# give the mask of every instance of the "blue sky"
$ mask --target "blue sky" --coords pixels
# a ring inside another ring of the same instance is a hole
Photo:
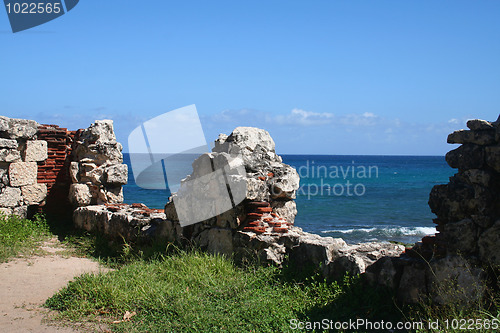
[[[42,123],[56,123],[73,129],[86,127],[95,119],[113,118],[118,139],[126,144],[128,134],[142,122],[168,111],[196,103],[208,141],[215,139],[220,132],[230,133],[235,126],[255,126],[267,129],[276,141],[278,153],[317,154],[396,154],[441,155],[453,147],[446,144],[446,135],[453,130],[463,128],[468,118],[496,119],[500,112],[500,1],[400,1],[275,1],[88,1],[82,1],[69,13],[51,22],[24,32],[11,34],[6,12],[0,9],[0,29],[2,74],[0,81],[0,114],[12,117],[32,118]]]

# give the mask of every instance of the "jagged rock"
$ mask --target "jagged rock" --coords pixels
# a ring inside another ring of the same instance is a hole
[[[47,188],[46,184],[36,184],[32,185],[29,185],[21,187],[21,190],[24,201],[26,204],[31,205],[38,204],[45,200],[47,195]]]
[[[80,139],[88,144],[99,143],[116,143],[116,137],[114,133],[113,122],[112,120],[96,120],[94,124],[93,124],[88,128],[82,131],[80,135]]]
[[[36,162],[16,162],[10,164],[9,169],[9,175],[10,185],[16,187],[35,184],[37,180],[37,166]]]
[[[0,207],[14,207],[18,205],[22,199],[21,196],[21,190],[18,188],[10,187],[6,187],[1,191],[0,196]]]
[[[71,203],[76,206],[86,206],[91,204],[93,196],[89,186],[85,184],[71,184],[70,188],[69,197]]]
[[[495,137],[495,131],[493,128],[490,130],[475,131],[469,130],[462,130],[456,131],[452,133],[448,136],[447,142],[451,144],[464,144],[469,143],[479,145],[488,145],[492,144],[496,142]]]
[[[18,144],[16,140],[0,138],[0,148],[18,149]]]
[[[475,131],[486,130],[494,129],[494,127],[491,122],[483,120],[478,119],[474,119],[472,120],[468,120],[467,123],[467,127],[471,130]]]
[[[47,141],[37,140],[31,140],[26,142],[26,145],[24,151],[23,157],[25,162],[40,162],[46,160],[48,156],[47,145]]]
[[[21,155],[19,151],[15,149],[11,149],[8,148],[4,149],[0,149],[0,162],[9,162],[7,163],[19,161],[21,160]]]
[[[276,171],[277,173],[273,173],[273,176],[269,182],[270,184],[270,189],[271,197],[274,199],[286,198],[287,199],[295,199],[296,195],[296,191],[299,187],[300,178],[296,170],[289,166],[284,166],[284,167]]]
[[[463,144],[463,145],[451,151],[446,154],[446,160],[450,167],[460,169],[458,170],[478,169],[482,168],[484,164],[484,150],[481,146],[473,144]]]
[[[116,185],[123,185],[127,184],[128,178],[128,168],[126,164],[117,164],[119,165],[114,165],[109,167],[105,169],[105,182],[109,184]]]

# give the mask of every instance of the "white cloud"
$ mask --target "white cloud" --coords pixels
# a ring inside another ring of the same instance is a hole
[[[278,115],[270,118],[279,124],[296,125],[301,125],[305,126],[314,125],[322,125],[330,123],[335,118],[334,114],[325,112],[323,113],[313,112],[295,108],[289,114],[285,115]]]

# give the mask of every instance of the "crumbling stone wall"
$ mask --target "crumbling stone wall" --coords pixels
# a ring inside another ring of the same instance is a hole
[[[446,154],[446,162],[458,171],[450,180],[448,184],[434,186],[429,197],[429,205],[433,213],[437,215],[436,222],[437,235],[425,237],[410,250],[399,258],[384,258],[369,269],[368,276],[373,283],[389,286],[396,289],[402,302],[417,302],[423,299],[430,298],[439,303],[472,302],[481,298],[487,287],[498,287],[498,273],[500,264],[500,116],[498,121],[492,122],[476,119],[467,121],[468,130],[455,131],[448,136],[447,143],[462,145]]]
[[[293,263],[297,269],[312,268],[320,271],[328,278],[341,278],[347,272],[354,274],[362,273],[379,258],[390,255],[397,256],[404,250],[404,246],[387,243],[370,243],[354,245],[348,245],[343,240],[307,233],[293,224],[297,212],[295,198],[300,179],[294,168],[283,163],[281,157],[275,153],[275,144],[268,132],[258,128],[238,127],[229,135],[220,135],[212,152],[202,155],[192,163],[193,172],[182,181],[180,191],[166,204],[164,212],[149,209],[139,204],[131,205],[96,205],[77,208],[74,213],[74,221],[78,227],[91,231],[99,232],[111,238],[124,238],[131,241],[149,240],[153,237],[159,237],[169,241],[188,246],[194,245],[206,251],[240,258],[259,257],[263,262],[280,265],[288,261]],[[181,227],[175,204],[175,197],[194,179],[203,179],[203,189],[195,188],[193,198],[199,198],[203,200],[190,200],[188,210],[208,209],[204,204],[221,189],[213,170],[214,166],[216,170],[224,168],[230,184],[242,184],[245,193],[244,200],[226,212],[191,225]]]
[[[87,129],[75,131],[69,131],[56,125],[41,125],[32,120],[14,119],[0,116],[0,211],[6,215],[15,214],[24,218],[39,210],[57,217],[71,218],[75,206],[79,206],[98,203],[119,203],[123,201],[122,187],[127,181],[127,168],[123,161],[120,144],[116,142],[112,121],[97,121]],[[85,196],[82,189],[86,189],[89,196]]]
[[[47,190],[47,184],[38,181],[38,171],[39,165],[44,163],[48,157],[47,142],[42,140],[37,140],[37,132],[39,124],[33,120],[15,119],[0,116],[0,212],[7,215],[14,214],[23,217],[27,216],[29,207],[42,204],[46,198]]]
[[[112,203],[119,203],[123,202],[123,194],[122,185],[127,184],[128,174],[127,164],[123,164],[122,145],[116,141],[112,120],[98,120],[87,129],[76,131],[73,147],[72,161],[69,169],[72,182],[70,189],[69,197],[72,204],[76,207],[99,204]]]

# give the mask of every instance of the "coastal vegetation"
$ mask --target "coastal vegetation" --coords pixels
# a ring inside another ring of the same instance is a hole
[[[466,306],[453,305],[445,307],[426,302],[415,306],[400,306],[390,290],[367,286],[360,276],[346,276],[339,282],[326,281],[319,275],[312,272],[298,272],[292,267],[279,268],[255,262],[236,263],[228,257],[206,254],[195,249],[181,250],[167,242],[154,242],[146,246],[138,246],[124,242],[109,243],[102,236],[51,227],[42,215],[29,220],[12,216],[0,218],[0,259],[5,261],[14,256],[34,254],[42,241],[55,236],[50,230],[57,232],[74,255],[91,257],[115,269],[98,274],[83,274],[46,301],[46,306],[56,311],[55,320],[67,323],[85,323],[90,329],[104,325],[112,332],[237,332],[241,331],[270,332],[296,331],[302,328],[320,332],[339,325],[362,319],[365,325],[404,323],[413,327],[407,331],[440,332],[448,325],[448,332],[458,332],[463,325],[480,325],[480,332],[494,332],[499,322],[498,293],[493,292],[479,303]],[[355,331],[367,331],[362,326]]]
[[[41,215],[37,215],[32,219],[24,219],[14,215],[6,216],[2,214],[0,216],[0,262],[6,262],[9,258],[22,255],[30,255],[36,252],[39,244],[44,240],[48,239],[50,235],[49,227],[45,218]]]
[[[447,324],[449,332],[460,332],[460,320],[489,323],[481,327],[481,332],[493,332],[500,317],[497,305],[499,300],[494,292],[480,303],[465,306],[457,304],[445,307],[425,302],[412,306],[401,306],[389,289],[368,287],[361,276],[346,276],[339,282],[327,281],[313,272],[298,272],[291,266],[279,268],[255,262],[238,263],[224,256],[206,254],[195,249],[181,250],[169,243],[157,242],[145,247],[140,247],[127,243],[110,245],[99,236],[87,234],[78,236],[67,237],[68,243],[76,246],[78,252],[98,259],[117,269],[110,272],[98,274],[86,274],[77,278],[47,301],[45,306],[58,311],[58,320],[105,324],[112,332],[238,332],[242,331],[265,332],[278,332],[299,331],[301,327],[310,331],[322,332],[338,325],[362,319],[367,324],[387,323],[413,325],[408,331],[429,332],[442,332]],[[370,331],[364,326],[360,326],[356,332]],[[339,331],[353,331],[348,328]]]

